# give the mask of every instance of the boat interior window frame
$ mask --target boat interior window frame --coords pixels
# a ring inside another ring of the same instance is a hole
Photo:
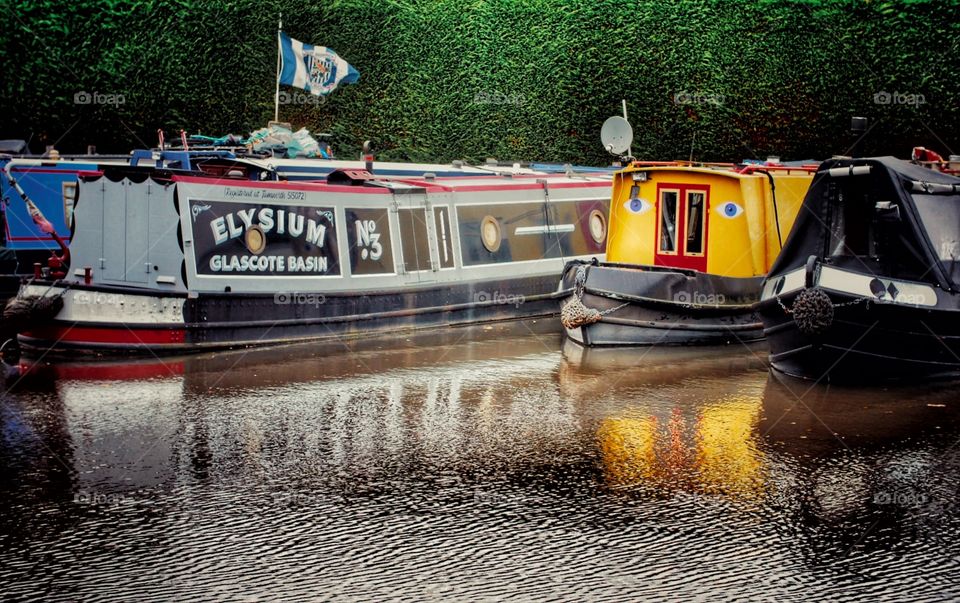
[[[691,188],[684,189],[685,197],[685,218],[684,223],[685,231],[683,239],[683,255],[694,257],[703,257],[706,252],[705,245],[707,216],[706,218],[708,204],[709,190],[705,188]],[[700,252],[690,252],[688,246],[690,240],[689,236],[690,210],[692,206],[691,201],[691,195],[702,195],[699,219],[700,226],[699,230]]]
[[[657,239],[657,253],[661,255],[671,255],[675,256],[680,254],[677,238],[677,230],[679,223],[679,216],[680,196],[681,192],[679,188],[663,188],[658,190],[658,195],[657,204],[658,204],[656,233]],[[663,243],[664,211],[666,195],[672,193],[674,197],[673,202],[673,232],[672,249],[663,249]]]
[[[78,190],[78,180],[66,181],[62,183],[61,190],[63,202],[65,222],[68,229],[73,229],[73,218],[76,205]]]
[[[417,274],[434,272],[434,262],[431,247],[431,230],[428,223],[434,217],[425,205],[412,205],[407,207],[401,207],[397,209],[398,223],[398,239],[400,243],[400,263],[405,274]],[[410,218],[410,237],[406,236],[403,217],[406,213]],[[424,237],[422,240],[417,236],[418,224],[422,227]],[[408,259],[405,246],[410,246],[414,256]],[[424,242],[426,246],[426,255],[421,258],[421,247]],[[409,268],[407,263],[412,263],[416,268]],[[425,256],[427,264],[422,264]]]
[[[455,270],[459,267],[463,267],[459,245],[454,238],[454,224],[452,216],[453,214],[451,206],[445,203],[441,203],[436,205],[431,205],[434,222],[434,235],[436,239],[438,259],[438,271],[444,271]],[[449,262],[445,262],[442,255],[444,246],[446,240],[449,240],[450,246],[450,255]],[[445,223],[443,227],[446,228],[446,233],[441,232],[440,224],[445,218]],[[445,263],[449,263],[452,265],[444,266]]]

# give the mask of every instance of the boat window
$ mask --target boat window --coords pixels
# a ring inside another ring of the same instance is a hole
[[[71,229],[73,225],[73,216],[77,195],[77,182],[64,182],[62,185],[62,193],[64,208],[64,214],[66,225]]]
[[[705,192],[687,192],[686,221],[686,244],[685,253],[702,254],[703,252],[704,227],[705,223],[704,218]]]
[[[676,252],[676,233],[677,215],[678,195],[678,191],[661,191],[660,206],[660,239],[659,248],[660,252]]]
[[[829,256],[834,257],[850,256],[867,257],[871,256],[870,249],[872,210],[868,200],[862,193],[858,194],[845,189],[838,189],[834,197],[835,202],[832,208],[830,227]]]
[[[434,208],[435,224],[435,231],[437,234],[437,238],[439,250],[440,268],[454,268],[454,263],[452,234],[450,228],[449,213],[449,209],[444,206]]]
[[[950,278],[955,283],[960,283],[960,196],[914,194],[913,199],[920,215],[923,226],[928,235],[934,251],[938,256]]]
[[[416,209],[402,209],[398,210],[399,218],[402,256],[405,269],[409,272],[431,270],[430,251],[426,223],[426,214],[423,208]]]
[[[829,240],[828,259],[835,265],[880,276],[913,280],[930,279],[930,267],[922,250],[923,245],[917,235],[897,210],[896,193],[888,182],[877,179],[861,179],[833,188],[830,195]]]

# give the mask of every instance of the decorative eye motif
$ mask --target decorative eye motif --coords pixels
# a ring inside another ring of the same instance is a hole
[[[635,214],[641,214],[653,208],[652,204],[648,201],[641,198],[629,198],[623,205],[626,209]]]
[[[732,201],[728,201],[721,204],[716,210],[723,217],[730,219],[740,216],[744,211],[743,207]]]

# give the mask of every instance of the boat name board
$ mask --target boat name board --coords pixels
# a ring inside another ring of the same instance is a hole
[[[197,272],[202,275],[253,274],[272,276],[331,276],[340,274],[334,207],[275,205],[267,203],[251,203],[244,194],[244,201],[235,202],[198,199],[190,199],[190,211],[193,221],[194,250]],[[304,194],[298,191],[280,191],[236,189],[238,191],[258,193],[256,199],[271,194]],[[226,188],[227,197],[234,189]]]

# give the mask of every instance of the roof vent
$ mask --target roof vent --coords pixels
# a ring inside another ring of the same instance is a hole
[[[374,176],[369,171],[361,169],[339,169],[331,172],[327,177],[327,183],[334,185],[362,186],[368,181],[374,180]]]
[[[27,143],[23,140],[0,140],[0,152],[6,153],[21,154],[25,153],[27,150]]]

